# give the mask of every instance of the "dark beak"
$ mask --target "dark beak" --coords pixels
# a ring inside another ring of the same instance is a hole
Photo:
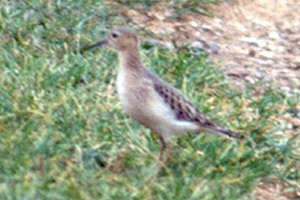
[[[107,45],[109,43],[105,40],[101,40],[103,41],[100,41],[90,46],[85,47],[80,51],[83,52],[89,50],[96,47],[103,46]]]
[[[100,41],[96,43],[95,44],[88,47],[87,46],[87,50],[100,46],[103,46],[107,44],[107,41],[105,40],[101,41]]]

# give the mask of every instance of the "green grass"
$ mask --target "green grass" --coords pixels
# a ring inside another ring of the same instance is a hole
[[[245,135],[247,139],[243,143],[206,134],[189,134],[173,140],[175,159],[157,174],[156,162],[160,147],[158,139],[146,129],[129,119],[122,113],[114,86],[117,67],[116,54],[102,49],[82,54],[78,51],[84,46],[102,37],[111,26],[123,23],[109,4],[93,1],[80,1],[67,3],[47,1],[40,3],[34,1],[0,3],[0,38],[1,42],[0,61],[0,199],[255,199],[254,189],[261,180],[275,180],[287,183],[287,187],[293,190],[299,189],[299,155],[296,151],[299,146],[299,128],[294,127],[295,137],[289,138],[279,134],[287,129],[286,124],[279,123],[278,119],[284,114],[291,115],[296,111],[300,100],[299,96],[288,96],[281,91],[270,88],[263,88],[263,84],[249,85],[243,90],[237,90],[232,87],[218,68],[211,65],[207,56],[201,53],[193,53],[187,48],[180,49],[176,54],[160,47],[142,45],[142,57],[147,65],[178,88],[198,105],[200,109],[212,118]]]
[[[161,6],[165,6],[167,10],[172,8],[175,10],[174,11],[170,17],[176,17],[184,13],[194,13],[202,15],[211,16],[213,16],[213,14],[210,10],[209,6],[213,4],[218,4],[224,2],[233,2],[233,0],[170,0],[168,1],[163,1],[163,3],[159,5]],[[150,7],[155,5],[161,1],[155,0],[150,0],[152,1],[146,0],[115,0],[115,2],[133,9],[141,10],[150,8]]]

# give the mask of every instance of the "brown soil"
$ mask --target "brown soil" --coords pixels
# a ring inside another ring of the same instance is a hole
[[[172,18],[177,11],[170,9],[167,2],[157,4],[149,9],[143,11],[131,10],[124,10],[124,15],[132,22],[153,32],[159,41],[165,41],[165,46],[170,46],[170,41],[174,41],[177,45],[188,44],[195,46],[203,46],[211,55],[213,61],[229,76],[240,81],[234,81],[242,84],[246,82],[254,83],[260,81],[278,86],[289,92],[300,91],[300,1],[294,0],[242,0],[237,3],[232,4],[224,3],[210,8],[216,17],[210,18],[193,13],[189,13]]]

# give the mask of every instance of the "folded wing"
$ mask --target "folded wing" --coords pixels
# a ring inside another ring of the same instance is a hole
[[[226,129],[222,126],[206,117],[203,113],[200,112],[196,106],[182,95],[175,89],[169,85],[164,84],[158,81],[154,84],[155,91],[163,98],[163,99],[170,107],[174,112],[177,120],[184,121],[192,122],[196,123],[200,127],[212,132],[213,132],[226,135],[230,137],[237,138],[241,138],[242,136],[236,133]]]

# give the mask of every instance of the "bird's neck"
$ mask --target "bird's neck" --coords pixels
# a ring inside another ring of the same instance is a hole
[[[140,57],[138,49],[132,49],[129,51],[123,51],[119,52],[119,56],[120,68],[124,70],[135,70],[141,68],[142,68],[142,64],[140,60]]]

